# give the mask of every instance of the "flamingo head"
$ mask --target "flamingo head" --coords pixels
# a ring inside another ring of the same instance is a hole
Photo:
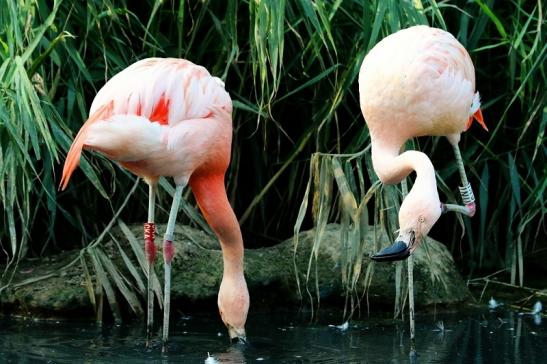
[[[421,188],[421,186],[415,186],[404,200],[399,211],[399,224],[400,228],[398,237],[395,239],[395,243],[370,257],[376,261],[393,261],[406,259],[419,245],[440,217],[442,210],[438,194],[436,189]]]
[[[222,320],[227,328],[231,341],[245,343],[246,339],[245,325],[250,301],[246,282],[242,272],[232,276],[225,274],[220,287],[218,298],[218,304],[219,310]]]
[[[424,192],[423,194],[418,191],[412,191],[403,202],[399,214],[399,220],[400,228],[399,235],[395,241],[402,242],[408,247],[409,253],[413,253],[440,217],[442,210],[437,191]]]

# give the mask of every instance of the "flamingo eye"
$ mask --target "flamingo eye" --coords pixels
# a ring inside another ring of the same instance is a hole
[[[425,222],[425,218],[423,216],[419,216],[418,221],[420,223],[424,223]]]

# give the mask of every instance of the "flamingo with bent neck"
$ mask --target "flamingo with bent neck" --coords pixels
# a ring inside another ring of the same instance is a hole
[[[160,176],[173,177],[176,187],[170,212],[163,245],[165,276],[163,338],[164,348],[168,338],[170,305],[171,263],[174,255],[173,236],[177,214],[184,187],[189,185],[205,218],[219,239],[223,251],[224,270],[218,296],[218,305],[221,317],[228,330],[231,339],[244,341],[246,336],[244,327],[249,305],[249,295],[243,272],[243,241],[238,222],[227,198],[224,182],[224,177],[230,160],[232,133],[232,101],[221,80],[210,75],[206,69],[183,59],[164,58],[149,58],[136,62],[113,77],[99,90],[90,108],[90,117],[81,128],[71,146],[64,165],[60,188],[64,190],[79,162],[82,149],[97,151],[143,179],[149,186],[149,198],[148,221],[144,227],[145,250],[147,258],[148,291],[147,336],[149,340],[153,322],[153,295],[150,276],[156,255],[154,214],[157,182]]]
[[[361,109],[370,132],[373,168],[381,181],[388,184],[399,183],[412,172],[416,171],[416,179],[413,187],[403,201],[399,213],[399,234],[394,244],[371,256],[375,261],[389,261],[406,259],[416,248],[444,211],[455,211],[471,217],[475,212],[474,196],[466,175],[458,145],[461,133],[470,126],[474,118],[487,130],[480,107],[479,94],[475,90],[474,67],[467,51],[451,34],[443,30],[426,26],[415,26],[397,32],[383,39],[367,54],[360,69],[359,86]],[[437,190],[434,167],[427,155],[418,151],[406,151],[400,154],[401,149],[406,141],[414,137],[427,136],[446,136],[454,151],[462,184],[459,189],[465,206],[441,204]]]

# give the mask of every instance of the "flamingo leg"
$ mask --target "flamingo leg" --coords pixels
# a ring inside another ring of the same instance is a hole
[[[176,188],[165,234],[163,246],[165,280],[164,293],[164,307],[163,330],[163,349],[165,352],[168,339],[169,327],[170,305],[171,275],[171,262],[174,255],[174,245],[173,247],[174,230],[176,223],[176,219],[180,204],[184,187],[184,185],[177,185]]]
[[[150,342],[153,324],[154,297],[152,283],[152,273],[156,255],[155,234],[155,207],[156,183],[149,183],[149,194],[148,217],[147,223],[144,224],[145,253],[147,258],[146,272],[147,276],[147,335],[146,346]]]
[[[452,144],[462,184],[459,188],[459,190],[463,200],[464,206],[457,205],[451,204],[443,204],[443,212],[453,211],[459,213],[472,217],[475,213],[476,207],[475,202],[475,198],[470,184],[467,178],[461,153],[457,142],[456,144]]]
[[[413,260],[413,256],[409,254],[407,261],[408,288],[409,315],[410,341],[410,355],[411,359],[416,354],[415,345],[415,311],[414,288],[414,278],[413,274],[414,270]],[[408,195],[408,189],[407,180],[406,178],[401,181],[401,187],[403,199]]]

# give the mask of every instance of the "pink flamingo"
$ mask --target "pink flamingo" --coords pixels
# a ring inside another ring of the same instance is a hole
[[[487,130],[482,117],[478,92],[475,92],[475,80],[473,64],[465,48],[448,32],[426,26],[415,26],[397,32],[383,39],[368,53],[361,66],[359,78],[360,106],[371,135],[373,168],[383,183],[394,184],[400,182],[414,170],[417,175],[414,186],[404,200],[399,211],[399,235],[394,244],[371,256],[376,261],[388,261],[406,259],[415,249],[427,234],[443,212],[455,211],[471,217],[475,212],[474,196],[466,175],[458,145],[461,133],[470,126],[474,117]],[[434,168],[429,158],[422,152],[409,151],[399,154],[405,142],[410,138],[427,135],[446,136],[453,148],[463,187],[459,187],[464,206],[441,204],[437,190]]]
[[[232,340],[245,340],[245,325],[249,304],[249,295],[243,271],[243,241],[238,222],[227,198],[224,182],[224,176],[230,160],[232,133],[232,103],[221,79],[211,76],[205,68],[182,59],[149,58],[139,61],[117,74],[100,89],[91,106],[89,118],[81,128],[71,146],[64,165],[60,188],[64,191],[80,159],[82,149],[98,151],[143,179],[149,186],[148,222],[144,224],[147,262],[148,288],[147,335],[149,339],[153,323],[153,296],[150,275],[156,256],[154,214],[156,187],[160,176],[174,177],[176,188],[163,243],[163,251],[165,272],[163,342],[167,344],[169,323],[171,274],[171,262],[174,254],[173,235],[178,210],[184,187],[189,185],[203,214],[220,241],[223,253],[224,269],[218,296],[218,305],[221,317]]]

